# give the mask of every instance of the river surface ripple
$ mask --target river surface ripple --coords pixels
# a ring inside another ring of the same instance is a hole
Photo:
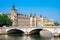
[[[0,35],[0,40],[60,40],[60,38],[58,37],[47,38],[39,36],[40,35],[35,35],[27,36],[23,36],[19,35],[21,36],[17,35]]]

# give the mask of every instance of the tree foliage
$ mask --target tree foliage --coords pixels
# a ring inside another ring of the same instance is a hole
[[[5,20],[3,16],[1,14],[0,17],[0,26],[3,26],[5,24]]]
[[[0,27],[5,26],[3,25],[10,26],[12,25],[12,21],[11,20],[8,16],[4,14],[2,16],[0,13]]]
[[[45,26],[53,26],[53,24],[45,24]]]
[[[55,21],[54,24],[56,26],[60,25],[60,23],[59,23]]]

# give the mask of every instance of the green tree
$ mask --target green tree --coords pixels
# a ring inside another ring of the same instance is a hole
[[[3,14],[4,15],[0,15],[0,25],[1,27],[5,25],[7,26],[11,26],[12,25],[12,21],[11,20],[7,15]]]
[[[2,27],[5,23],[4,17],[0,14],[0,27]]]
[[[53,26],[53,24],[45,24],[45,26]]]
[[[54,24],[56,26],[60,25],[60,23],[59,23],[55,21]]]
[[[10,18],[6,15],[4,13],[4,17],[6,26],[12,26],[12,22]]]

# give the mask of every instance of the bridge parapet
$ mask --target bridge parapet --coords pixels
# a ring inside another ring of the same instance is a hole
[[[54,27],[42,27],[36,26],[30,27],[24,26],[26,27],[21,27],[17,26],[19,27],[0,27],[0,30],[5,30],[2,32],[6,31],[7,33],[8,30],[15,29],[22,30],[23,32],[27,32],[28,33],[33,30],[38,29],[43,29],[44,30],[45,29],[53,33],[57,32],[59,35],[60,31],[60,27],[52,26]]]
[[[12,27],[17,28],[60,28],[60,26],[50,26],[46,27],[48,26],[42,26],[44,27],[40,26],[23,26],[25,27],[17,26],[8,26],[10,27],[3,26],[5,27],[0,27],[1,28],[8,28]]]

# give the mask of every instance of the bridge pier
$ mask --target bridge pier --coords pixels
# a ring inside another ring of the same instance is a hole
[[[2,28],[0,28],[0,35],[7,34],[6,32],[6,28],[4,27]]]
[[[55,32],[54,35],[54,37],[59,37],[60,36],[59,33]]]
[[[30,33],[26,31],[26,32],[23,34],[27,36],[31,34]]]

